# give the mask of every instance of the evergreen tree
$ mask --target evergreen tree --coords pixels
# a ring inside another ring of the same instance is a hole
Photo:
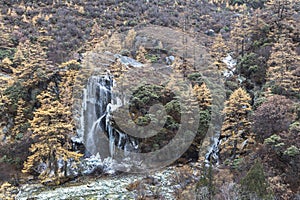
[[[248,93],[244,89],[240,88],[233,92],[229,98],[229,100],[225,102],[225,107],[223,111],[225,118],[222,126],[221,137],[220,149],[221,157],[224,161],[227,158],[236,158],[236,156],[245,152],[245,143],[249,143],[254,142],[250,133],[250,128],[251,124],[248,118],[249,113],[252,109],[250,103],[251,99]]]
[[[253,199],[250,197],[254,195],[257,196],[263,199],[271,199],[267,189],[268,185],[267,179],[264,172],[263,166],[260,160],[257,160],[247,173],[246,175],[241,181],[242,188],[246,194],[245,196],[248,196],[245,198],[249,198]]]

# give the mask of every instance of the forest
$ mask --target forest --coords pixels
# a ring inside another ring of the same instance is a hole
[[[8,0],[0,3],[0,199],[210,199],[296,199],[300,199],[300,2],[296,0],[91,0],[84,1],[77,0]],[[130,174],[126,167],[114,163],[119,154],[116,149],[126,152],[137,152],[141,155],[149,155],[171,145],[174,140],[178,141],[176,152],[172,149],[164,153],[170,161],[158,153],[153,157],[141,157],[155,171]],[[95,136],[99,128],[109,140],[105,143]],[[183,149],[189,134],[194,136],[188,148]],[[117,111],[120,106],[129,109],[128,116]],[[160,129],[151,125],[152,121],[158,124],[163,120],[162,115],[166,117]],[[132,132],[137,127],[137,134],[151,135],[151,137],[139,137]],[[163,108],[152,112],[151,106],[158,104]],[[176,138],[184,126],[184,138]],[[102,159],[105,151],[110,155],[108,159]],[[119,106],[118,97],[126,102]],[[124,95],[131,92],[130,97]]]

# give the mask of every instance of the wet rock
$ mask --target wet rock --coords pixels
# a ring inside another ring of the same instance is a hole
[[[175,59],[175,57],[173,56],[169,56],[165,58],[167,66],[168,65],[174,64],[173,63]]]
[[[215,35],[215,31],[212,29],[208,29],[210,30],[205,31],[205,34],[209,36],[214,36]]]
[[[90,174],[103,172],[103,162],[102,162],[99,154],[94,155],[90,157],[83,160],[82,159],[81,166],[81,174],[86,175],[90,175]]]
[[[123,56],[119,54],[115,54],[115,58],[119,60],[122,64],[128,67],[142,67],[143,65],[143,64],[137,61],[136,60],[126,56]]]
[[[178,187],[178,182],[175,180],[176,176],[176,171],[172,167],[159,171],[147,175],[139,174],[132,174],[103,177],[93,181],[89,180],[89,183],[81,183],[81,185],[71,186],[64,185],[60,187],[44,187],[40,184],[35,184],[31,185],[27,184],[20,187],[20,191],[17,196],[17,200],[25,200],[29,197],[41,200],[72,199],[79,199],[81,198],[86,199],[90,198],[101,199],[115,199],[119,200],[136,199],[140,196],[151,199],[159,199],[160,197],[167,200],[171,200],[175,199],[175,191]],[[133,185],[132,190],[129,190],[129,185]]]

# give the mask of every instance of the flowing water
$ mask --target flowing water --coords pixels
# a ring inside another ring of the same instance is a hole
[[[104,75],[102,76],[91,76],[88,80],[87,86],[84,90],[83,107],[82,105],[81,130],[80,132],[84,134],[81,137],[85,146],[86,150],[86,155],[94,155],[99,154],[101,159],[103,160],[107,158],[114,158],[116,152],[116,148],[124,150],[124,154],[128,154],[130,151],[134,151],[138,148],[138,144],[135,140],[113,126],[112,115],[113,111],[114,111],[126,103],[125,98],[120,98],[119,95],[115,94],[113,90],[115,83],[112,76],[108,75]]]

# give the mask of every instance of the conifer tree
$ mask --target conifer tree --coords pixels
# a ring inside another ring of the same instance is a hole
[[[11,106],[11,102],[9,98],[5,95],[4,95],[2,91],[0,90],[0,122],[0,135],[3,134],[3,135],[7,134],[7,133],[4,128],[7,124],[9,121],[11,117],[9,114],[9,107]]]
[[[238,18],[237,19],[234,28],[231,32],[232,47],[237,55],[241,55],[243,57],[249,45],[248,42],[252,40],[249,40],[253,31],[251,27],[251,21],[248,16],[248,15],[245,14]]]
[[[193,89],[197,97],[198,102],[201,110],[205,110],[209,109],[212,103],[212,97],[210,92],[208,88],[204,82],[200,87],[197,83],[193,88]]]
[[[6,26],[3,22],[2,16],[0,14],[0,48],[8,48],[13,47],[13,44],[11,39],[10,32],[11,32],[8,26]]]
[[[219,70],[224,70],[226,66],[226,65],[223,61],[223,60],[227,55],[229,51],[229,49],[225,43],[221,34],[218,34],[211,48],[210,54],[214,60],[215,64],[217,65]]]
[[[38,42],[33,43],[28,40],[18,46],[18,55],[15,55],[15,60],[20,63],[14,70],[14,73],[26,88],[29,88],[39,84],[39,83],[47,81],[52,74],[54,74],[54,70],[52,66],[50,61],[48,61],[46,51],[46,47],[44,47]]]
[[[25,58],[22,51],[25,49],[22,50],[22,45],[18,45],[18,46],[14,55],[13,61],[15,65],[19,66],[20,65],[25,61]]]
[[[230,95],[229,100],[225,102],[225,107],[223,111],[225,118],[222,126],[221,137],[220,149],[221,157],[224,161],[227,158],[234,158],[245,151],[245,147],[244,146],[245,142],[253,142],[250,132],[250,128],[251,124],[248,118],[249,113],[252,109],[250,103],[251,99],[248,93],[243,89],[239,88]]]
[[[90,38],[91,41],[89,42],[88,43],[89,46],[94,47],[96,44],[101,42],[101,39],[100,39],[102,35],[101,32],[101,30],[96,20],[93,21],[94,23],[91,29]]]
[[[297,1],[295,0],[269,0],[266,5],[266,9],[268,25],[270,26],[270,30],[269,37],[270,38],[276,41],[279,38],[283,36],[283,37],[291,39],[295,41],[297,41],[299,37],[299,25],[298,27],[299,22],[296,20],[295,16],[299,12],[298,9]]]
[[[61,103],[65,106],[74,111],[78,109],[76,106],[79,106],[77,101],[81,101],[77,99],[78,97],[78,91],[75,90],[83,90],[76,87],[74,86],[79,86],[76,84],[76,80],[78,77],[78,71],[80,68],[80,63],[74,60],[71,60],[60,65],[61,72],[60,70],[59,74],[61,78],[61,79],[58,86],[59,88],[59,94]],[[67,119],[71,125],[72,124],[75,128],[74,120],[73,122],[73,117],[70,112],[70,114],[66,117],[68,117]],[[77,112],[73,113],[74,114]]]
[[[271,55],[267,63],[269,67],[267,71],[267,82],[270,88],[272,86],[272,92],[279,94],[297,96],[299,93],[300,83],[299,78],[300,56],[295,52],[295,48],[293,44],[289,39],[283,37],[278,39],[280,40],[275,43],[272,49]]]
[[[48,85],[48,90],[43,92],[37,97],[41,104],[41,107],[34,112],[34,118],[30,121],[32,133],[32,138],[36,141],[29,149],[32,154],[29,156],[24,164],[23,173],[37,173],[42,183],[51,182],[49,183],[60,184],[67,176],[67,164],[78,160],[81,156],[80,154],[71,151],[68,135],[73,134],[73,125],[67,120],[71,114],[69,107],[64,106],[53,91],[55,87],[54,83]],[[62,165],[58,163],[64,163]]]
[[[12,129],[12,134],[11,134],[13,138],[15,138],[20,139],[22,136],[27,130],[29,128],[28,117],[26,113],[26,109],[30,109],[26,103],[21,97],[18,102],[18,104],[17,113],[14,119],[14,126]]]
[[[142,46],[140,46],[137,52],[137,56],[136,57],[137,61],[138,61],[142,63],[146,63],[147,61],[146,57],[145,59],[145,54],[147,53],[146,49]]]

